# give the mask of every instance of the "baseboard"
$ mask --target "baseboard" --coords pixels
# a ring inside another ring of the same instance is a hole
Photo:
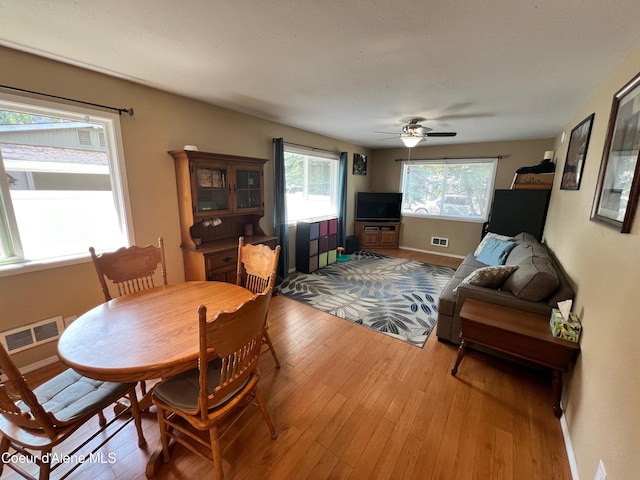
[[[570,468],[572,477],[573,480],[579,480],[579,472],[577,467],[577,463],[573,447],[571,441],[567,423],[566,422],[566,415],[563,414],[560,420],[562,432]],[[561,404],[562,408],[564,412],[564,405]]]
[[[57,356],[51,356],[37,362],[27,365],[23,367],[19,368],[20,373],[24,375],[57,362],[60,360]],[[0,377],[0,381],[5,381],[8,379],[4,373]]]
[[[39,361],[20,368],[20,372],[23,374],[29,373],[57,362],[60,360],[57,356],[51,356]]]
[[[399,249],[413,251],[417,252],[430,254],[443,256],[453,258],[464,259],[465,257],[464,255],[460,255],[450,254],[439,251],[434,251],[414,248],[402,246],[399,246]]]

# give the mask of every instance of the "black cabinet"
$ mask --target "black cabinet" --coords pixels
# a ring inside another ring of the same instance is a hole
[[[296,240],[296,269],[301,272],[310,273],[331,264],[336,262],[337,254],[337,218],[325,218],[311,221],[300,221],[297,223]]]
[[[547,190],[533,190],[519,189],[517,190],[495,190],[489,221],[484,224],[483,235],[487,232],[492,232],[504,235],[514,236],[522,232],[526,232],[531,234],[541,241],[544,229],[551,191]]]

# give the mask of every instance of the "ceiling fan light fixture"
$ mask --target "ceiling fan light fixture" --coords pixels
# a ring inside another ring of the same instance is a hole
[[[404,135],[401,135],[400,137],[402,141],[407,148],[412,148],[416,146],[419,142],[423,140],[423,137],[408,134]]]

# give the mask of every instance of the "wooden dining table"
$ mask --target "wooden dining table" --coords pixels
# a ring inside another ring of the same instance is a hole
[[[199,305],[206,305],[209,318],[218,312],[234,310],[253,295],[248,289],[229,283],[200,281],[172,284],[156,287],[113,299],[90,310],[79,317],[62,333],[58,343],[58,354],[61,361],[84,376],[104,381],[129,382],[162,378],[196,367],[199,353],[198,310]],[[148,394],[140,402],[141,408],[148,408],[152,402]]]

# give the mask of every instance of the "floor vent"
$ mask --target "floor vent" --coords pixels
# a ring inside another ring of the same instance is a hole
[[[0,341],[9,353],[13,353],[27,349],[57,339],[64,329],[64,324],[63,317],[59,315],[28,325],[0,333]]]
[[[448,238],[436,237],[431,237],[431,245],[443,247],[448,247],[449,240]]]

